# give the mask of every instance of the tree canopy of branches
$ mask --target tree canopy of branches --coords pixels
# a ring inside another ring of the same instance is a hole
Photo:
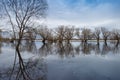
[[[55,33],[57,38],[57,39],[60,43],[64,40],[67,40],[68,44],[69,42],[74,36],[75,29],[74,26],[68,25],[69,26],[61,25],[57,28],[56,29]]]
[[[80,34],[80,30],[81,29],[77,28],[75,30],[75,34],[79,40],[80,38],[81,40],[81,34],[80,36],[81,32]]]
[[[85,28],[84,29],[83,27],[82,31],[81,35],[82,33],[82,38],[83,42],[85,42],[86,43],[88,39],[90,39],[92,34],[91,29]]]
[[[65,31],[65,27],[66,26],[62,25],[57,28],[56,29],[56,33],[57,37],[56,35],[58,41],[61,43],[63,43],[61,42],[65,39],[64,38],[66,32]]]
[[[7,16],[11,24],[13,32],[14,32],[14,37],[17,37],[19,39],[18,43],[20,43],[22,38],[24,34],[25,29],[29,26],[31,26],[34,21],[32,20],[37,18],[38,19],[45,16],[45,13],[47,9],[47,4],[46,0],[4,0],[2,1],[5,12],[4,10],[5,13],[3,14],[7,14],[4,16],[8,15]],[[17,29],[18,35],[16,36],[15,32]]]
[[[42,37],[42,41],[44,44],[46,40],[51,40],[52,38],[52,33],[50,29],[48,28],[46,27],[48,26],[40,26],[39,29],[36,30],[36,33],[41,36],[39,37]]]
[[[65,35],[64,36],[66,41],[67,39],[68,44],[69,42],[74,36],[74,30],[75,32],[74,26],[66,26],[65,29]]]
[[[105,27],[101,27],[101,30],[105,44],[107,44],[107,40],[110,35],[110,31],[108,31]]]
[[[115,29],[111,32],[112,38],[112,39],[117,40],[117,43],[119,43],[120,35],[120,30],[119,29]]]
[[[93,34],[97,41],[97,44],[99,44],[99,42],[101,30],[98,26],[96,29],[95,27],[95,32],[94,30]]]

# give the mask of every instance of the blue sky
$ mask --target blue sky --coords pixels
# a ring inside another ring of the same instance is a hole
[[[47,24],[52,27],[54,27],[58,25],[67,25],[84,26],[112,26],[116,27],[120,26],[120,0],[48,0],[49,10],[48,8]]]

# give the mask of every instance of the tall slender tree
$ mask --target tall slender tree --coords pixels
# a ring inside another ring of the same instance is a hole
[[[38,19],[45,16],[45,12],[47,8],[47,4],[46,0],[4,0],[2,1],[4,8],[4,9],[9,20],[11,24],[14,35],[14,37],[18,38],[18,45],[16,46],[19,46],[21,42],[22,36],[23,38],[24,33],[28,26],[31,26],[33,23],[34,21],[32,20],[37,18]],[[18,33],[16,36],[16,29]]]
[[[98,46],[99,44],[100,36],[101,30],[102,29],[98,27],[94,29],[96,30],[93,32],[93,34],[97,41]]]
[[[16,80],[20,73],[21,74],[22,74],[23,79],[26,80],[31,80],[30,76],[29,76],[27,71],[26,71],[24,63],[21,55],[19,50],[22,39],[24,35],[24,33],[28,27],[28,26],[32,27],[30,26],[33,25],[34,21],[35,23],[34,19],[38,19],[42,17],[45,17],[45,13],[47,9],[48,6],[46,0],[0,0],[0,3],[2,3],[2,7],[4,7],[4,9],[2,13],[2,15],[3,13],[5,17],[10,21],[14,35],[14,37],[18,39],[17,42],[16,47],[16,51],[19,58],[18,57],[19,62],[20,70],[19,74],[16,76]],[[15,68],[13,68],[12,73],[14,69]],[[15,33],[17,32],[18,34]]]
[[[83,42],[87,43],[87,42],[90,38],[92,34],[91,29],[85,28],[83,28],[82,30],[82,34],[81,32],[82,36]]]
[[[110,35],[110,31],[108,31],[105,27],[101,27],[101,31],[103,36],[103,39],[106,46],[107,44],[107,40]]]

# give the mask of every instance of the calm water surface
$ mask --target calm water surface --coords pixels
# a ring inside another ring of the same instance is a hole
[[[20,50],[25,67],[26,71],[29,76],[31,80],[120,80],[120,45],[116,45],[115,43],[108,43],[106,46],[105,44],[101,42],[100,45],[96,45],[96,42],[90,42],[86,44],[85,44],[78,42],[71,42],[70,44],[62,43],[64,44],[53,43],[55,44],[48,43],[44,45],[40,42],[38,41],[31,43],[27,41],[23,41],[22,46],[21,44]],[[16,56],[16,53],[14,44],[10,43],[0,43],[0,80],[7,80],[11,79],[12,80],[16,80],[18,77],[20,80],[24,80],[23,79],[21,75],[23,75],[18,73],[20,72],[19,69],[20,69],[19,64],[18,56]],[[14,66],[14,70],[13,68]]]

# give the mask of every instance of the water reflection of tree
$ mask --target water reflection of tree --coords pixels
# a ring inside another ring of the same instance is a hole
[[[24,57],[20,55],[22,54],[21,51],[26,51],[32,53],[30,52],[36,51],[36,47],[34,42],[24,41],[21,42],[20,47],[15,47],[16,43],[17,45],[17,40],[15,43],[6,43],[7,45],[8,47],[8,45],[14,49],[16,49],[15,57],[13,67],[12,69],[11,67],[4,70],[0,69],[0,79],[5,80],[46,80],[46,65],[43,61],[43,60],[33,57],[32,57],[28,60],[27,58],[26,60],[22,58]],[[34,58],[36,59],[33,59]]]
[[[2,53],[2,49],[1,49],[3,45],[1,41],[0,44],[0,55]]]
[[[0,53],[2,53],[2,49],[4,46],[4,48],[8,47],[14,49],[15,49],[15,44],[13,43],[8,42],[10,41],[6,42],[8,41],[5,42],[1,41],[0,44]]]
[[[60,42],[53,44],[47,43],[40,48],[38,52],[43,56],[48,56],[49,55],[56,54],[60,56],[61,58],[70,57],[78,56],[80,53],[86,55],[94,54],[99,55],[105,55],[109,53],[109,52],[113,52],[114,53],[113,51],[119,51],[119,46],[117,47],[113,46],[112,47],[110,43],[109,45],[103,44],[104,45],[101,44],[97,45],[99,44],[89,43],[82,43],[79,45],[75,47],[76,46],[74,46],[70,43],[65,43],[67,42],[62,43],[58,43]]]
[[[77,55],[78,54],[79,55],[81,50],[80,49],[81,45],[76,46],[78,47],[74,47],[74,49]]]
[[[61,59],[62,58],[64,57],[65,51],[63,43],[56,43],[55,47],[56,47],[55,53],[60,55]]]
[[[4,70],[1,70],[0,75],[0,79],[5,80],[47,80],[46,75],[47,70],[45,62],[44,63],[43,59],[35,58],[31,58],[27,60],[23,60],[22,57],[19,56],[18,58],[18,62],[17,59],[17,54],[15,57],[15,60],[13,68],[9,68]],[[19,54],[19,51],[18,52]]]
[[[111,44],[115,44],[114,45],[112,48],[112,52],[115,53],[119,53],[120,51],[120,43],[115,43],[117,42]]]
[[[32,57],[28,60],[29,59],[24,60],[20,53],[20,51],[22,48],[24,52],[25,51],[32,52],[37,50],[34,41],[33,43],[26,41],[25,43],[23,40],[23,45],[21,42],[20,49],[19,48],[17,49],[16,47],[16,52],[15,57],[14,66],[13,68],[9,68],[4,70],[0,69],[0,79],[3,80],[8,80],[9,77],[11,78],[9,80],[46,80],[46,71],[47,73],[46,65],[43,60],[36,58]],[[38,50],[40,54],[40,55],[45,56],[56,54],[60,56],[61,58],[65,58],[68,57],[66,58],[77,56],[81,53],[81,54],[88,55],[93,54],[91,53],[98,55],[106,55],[110,52],[114,54],[115,53],[119,53],[120,51],[120,45],[115,43],[109,43],[108,45],[104,44],[97,45],[93,43],[82,43],[79,45],[75,47],[75,45],[74,47],[71,43],[67,44],[69,43],[56,43],[50,44],[52,43],[47,43],[43,45],[42,46],[42,47],[38,49]],[[14,45],[16,44],[9,43],[5,43],[14,48],[15,48]],[[2,48],[2,45],[1,46]]]
[[[111,47],[108,45],[105,44],[107,43],[104,43],[102,48],[101,55],[105,55],[109,53],[111,51]]]
[[[56,50],[55,48],[55,53],[59,55],[61,58],[68,57],[74,57],[75,55],[75,51],[73,45],[70,43],[64,42],[66,43],[57,43],[55,46]]]
[[[101,54],[100,45],[101,44],[96,44],[94,48],[95,54]]]
[[[36,49],[37,51],[36,47],[35,42],[27,40],[24,41],[23,40],[20,46],[20,50],[21,52],[28,51],[26,52],[36,53]]]
[[[65,48],[65,54],[66,52],[65,56],[70,55],[73,57],[75,56],[74,51],[74,49],[71,43],[65,43],[64,50]]]
[[[39,47],[38,53],[42,56],[47,56],[48,54],[52,54],[52,50],[53,46],[52,43],[46,43],[42,45],[40,49]]]
[[[91,50],[95,48],[94,47],[92,44],[88,43],[81,43],[81,50],[83,54],[91,54]]]

